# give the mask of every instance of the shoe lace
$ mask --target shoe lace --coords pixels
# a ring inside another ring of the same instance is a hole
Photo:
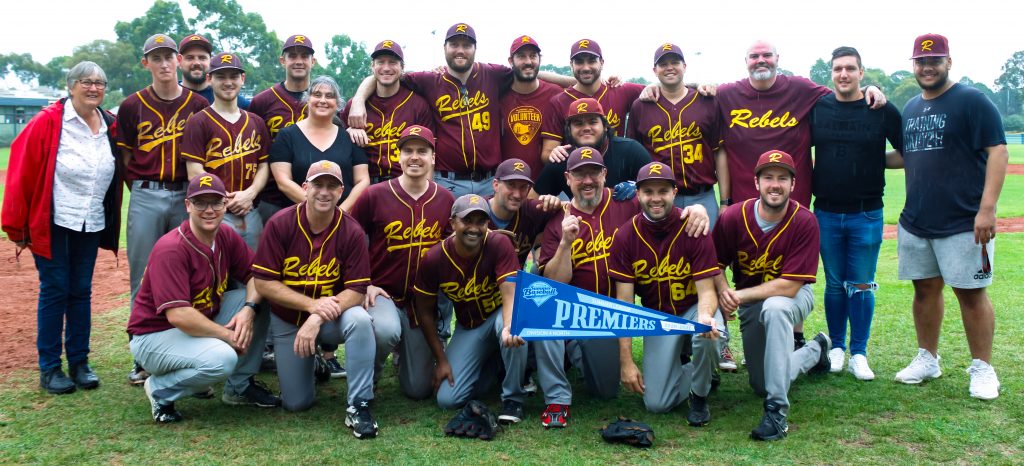
[[[992,383],[996,380],[995,373],[990,367],[972,365],[967,369],[973,381],[987,384]]]
[[[926,355],[920,352],[914,359],[911,363],[911,367],[918,369],[925,369],[932,364],[928,359]]]
[[[356,417],[361,425],[365,423],[365,425],[373,425],[373,418],[368,405],[367,401],[360,401],[355,404]]]

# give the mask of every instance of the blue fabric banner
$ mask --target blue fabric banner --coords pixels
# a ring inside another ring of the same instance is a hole
[[[710,331],[710,327],[699,323],[611,298],[519,270],[515,279],[516,285],[511,334],[520,336],[526,341],[605,338],[690,334],[698,334]]]

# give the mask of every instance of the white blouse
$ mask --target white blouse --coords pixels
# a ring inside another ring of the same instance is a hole
[[[56,162],[53,193],[54,224],[75,231],[96,232],[105,228],[103,201],[115,172],[115,164],[107,134],[107,124],[101,117],[101,129],[94,135],[84,119],[79,116],[73,106],[72,101],[68,99],[65,106],[62,128]]]

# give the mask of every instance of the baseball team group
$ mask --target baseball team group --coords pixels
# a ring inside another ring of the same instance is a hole
[[[874,280],[883,233],[883,194],[886,168],[905,169],[906,195],[898,229],[898,277],[913,282],[912,311],[919,351],[894,380],[913,385],[942,375],[938,348],[946,284],[957,297],[971,355],[969,395],[986,401],[999,397],[1000,383],[990,362],[995,318],[986,289],[992,282],[996,207],[1009,158],[998,110],[981,92],[948,79],[952,63],[948,39],[935,33],[916,37],[910,58],[921,92],[900,113],[875,86],[861,87],[865,69],[856,48],[837,47],[830,60],[833,89],[778,72],[779,53],[769,41],[755,41],[743,55],[750,76],[718,86],[685,84],[686,61],[681,47],[667,42],[654,48],[653,72],[659,82],[646,86],[602,78],[603,55],[597,41],[583,38],[570,45],[571,78],[541,71],[541,46],[529,35],[512,40],[507,65],[476,63],[476,31],[458,22],[444,36],[445,67],[406,73],[401,45],[385,39],[372,49],[372,73],[346,102],[332,77],[313,77],[314,43],[305,34],[288,37],[279,56],[285,79],[248,100],[240,97],[247,64],[237,53],[219,52],[198,33],[179,40],[156,33],[142,45],[141,65],[153,75],[151,85],[128,96],[114,115],[100,108],[108,82],[96,63],[80,62],[67,73],[68,95],[36,115],[12,144],[3,201],[2,228],[19,252],[30,248],[39,274],[38,346],[41,387],[56,395],[100,386],[88,362],[92,276],[99,248],[118,251],[123,187],[131,190],[126,222],[131,301],[127,332],[135,366],[128,379],[143,386],[156,423],[183,421],[174,403],[185,397],[211,398],[221,382],[223,403],[300,411],[315,404],[317,375],[347,376],[346,424],[358,439],[379,435],[372,409],[383,395],[376,388],[391,355],[402,395],[458,412],[444,428],[449,435],[491,437],[463,406],[500,392],[501,406],[493,423],[515,424],[525,419],[524,400],[539,389],[547,409],[538,415],[544,428],[568,427],[574,387],[600,399],[616,398],[622,387],[642,395],[646,410],[663,413],[685,405],[687,424],[703,427],[711,421],[708,399],[721,371],[737,371],[729,343],[737,318],[750,388],[763,399],[764,415],[749,434],[754,440],[778,440],[788,435],[789,387],[802,373],[849,371],[857,380],[873,380],[867,352],[878,284]],[[560,282],[709,325],[708,334],[643,337],[642,362],[635,361],[631,338],[526,341],[511,333],[516,271],[524,269]],[[803,323],[813,309],[819,255],[824,266],[826,331],[805,340]],[[256,378],[265,360],[273,362],[280,395]],[[569,382],[573,367],[583,377],[577,388]]]

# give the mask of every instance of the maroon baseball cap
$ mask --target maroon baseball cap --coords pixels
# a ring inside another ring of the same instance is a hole
[[[592,114],[600,115],[604,115],[603,108],[597,100],[592,98],[582,98],[570,103],[567,109],[566,115],[566,119],[568,119],[576,116]]]
[[[400,149],[407,141],[414,140],[421,140],[425,142],[433,149],[435,148],[434,136],[429,128],[418,125],[412,125],[405,128],[400,134],[398,142],[396,144]]]
[[[145,55],[157,49],[166,48],[178,53],[177,43],[169,36],[165,34],[159,33],[151,36],[145,41],[143,48],[143,54]]]
[[[519,180],[526,181],[533,184],[530,166],[520,159],[516,158],[511,158],[500,163],[495,171],[495,179],[500,181]]]
[[[655,180],[662,180],[669,181],[672,185],[676,185],[676,181],[671,167],[660,162],[651,162],[642,167],[639,171],[637,177],[636,182],[637,186],[646,181]]]
[[[581,39],[574,43],[571,49],[570,60],[582,53],[591,53],[599,58],[603,58],[600,47],[597,42],[590,39]]]
[[[184,53],[185,50],[191,47],[197,46],[201,47],[212,55],[213,47],[209,40],[198,34],[190,34],[182,39],[178,44],[177,48],[179,53]]]
[[[771,150],[762,154],[758,159],[755,169],[755,175],[758,175],[763,169],[773,167],[779,167],[787,169],[794,176],[796,176],[795,164],[791,155],[785,152],[777,150]]]
[[[944,57],[949,56],[949,48],[947,38],[938,34],[929,33],[920,36],[915,39],[913,53],[911,59],[923,57]]]
[[[313,163],[307,171],[306,182],[310,182],[319,177],[324,175],[335,177],[340,183],[344,184],[341,168],[337,163],[327,160],[322,160]]]
[[[603,157],[601,153],[596,149],[584,146],[576,149],[568,156],[566,167],[567,171],[572,171],[586,165],[596,165],[604,168]]]
[[[207,194],[214,194],[225,197],[227,193],[223,181],[217,175],[203,172],[192,178],[190,181],[186,191],[186,198],[190,199],[196,196]]]
[[[311,54],[316,53],[311,40],[307,35],[297,34],[289,37],[284,43],[282,49],[282,53],[292,47],[301,47],[309,50]]]
[[[465,23],[457,23],[448,28],[445,38],[446,42],[456,36],[462,35],[467,37],[475,44],[477,41],[475,31],[472,27]]]
[[[485,198],[475,194],[466,194],[456,199],[452,207],[451,213],[452,217],[464,218],[472,212],[479,211],[489,215],[488,204],[489,204]]]
[[[514,39],[510,47],[510,56],[513,56],[520,49],[525,46],[531,46],[536,47],[538,54],[541,50],[538,43],[530,36],[526,35],[522,35]]]
[[[664,43],[658,47],[654,55],[654,65],[656,66],[660,59],[666,55],[671,54],[678,55],[679,59],[685,64],[685,59],[681,50],[679,46],[671,43]]]
[[[222,52],[215,55],[211,60],[208,74],[211,74],[217,71],[230,69],[234,69],[244,73],[245,71],[240,57],[236,54],[228,52]]]
[[[375,46],[374,50],[371,54],[371,60],[382,54],[393,54],[400,60],[404,62],[404,55],[402,49],[398,43],[392,40],[383,40]]]

